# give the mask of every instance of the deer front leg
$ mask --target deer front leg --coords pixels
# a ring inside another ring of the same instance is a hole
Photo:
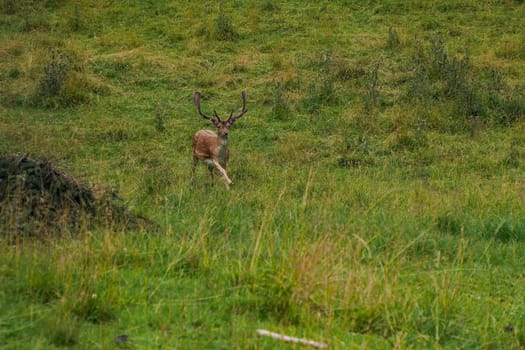
[[[225,170],[219,163],[217,160],[213,159],[212,161],[217,170],[221,173],[228,187],[232,184],[232,182],[227,175],[226,171]]]

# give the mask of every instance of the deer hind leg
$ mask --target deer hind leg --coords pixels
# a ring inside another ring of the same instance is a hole
[[[214,172],[215,168],[213,164],[207,164],[207,166],[211,179],[211,186],[214,186]]]
[[[193,158],[191,173],[191,177],[190,182],[193,186],[194,183],[196,168],[198,164],[199,161],[198,158],[194,157]]]
[[[217,160],[212,160],[213,164],[218,171],[220,172],[224,179],[228,188],[232,183],[232,182],[228,176],[225,169],[221,166]]]

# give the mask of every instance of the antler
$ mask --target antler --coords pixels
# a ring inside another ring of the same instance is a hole
[[[247,99],[245,90],[243,90],[242,93],[242,102],[243,104],[241,109],[237,115],[233,115],[233,112],[231,112],[229,117],[228,120],[228,121],[232,123],[236,120],[241,117],[247,112],[246,105],[246,101]]]
[[[202,117],[206,119],[211,120],[213,117],[207,115],[202,112],[200,104],[201,94],[198,90],[194,94],[194,102],[197,108],[198,112]],[[215,116],[216,117],[218,117],[217,113],[214,110]]]

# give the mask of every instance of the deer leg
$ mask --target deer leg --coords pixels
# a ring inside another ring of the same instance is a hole
[[[214,169],[213,165],[208,164],[208,166],[207,166],[211,179],[211,186],[214,186]]]
[[[227,175],[227,174],[224,168],[220,165],[218,161],[214,160],[212,160],[212,161],[216,168],[222,175],[224,179],[226,182],[227,186],[228,186],[233,183],[232,182]]]
[[[193,160],[191,172],[191,178],[190,182],[193,186],[195,175],[196,167],[198,163],[199,160],[195,157],[193,157]]]

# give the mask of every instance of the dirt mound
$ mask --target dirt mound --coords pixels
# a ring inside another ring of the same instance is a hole
[[[0,155],[0,234],[10,234],[40,237],[52,236],[65,232],[74,232],[84,229],[90,229],[100,226],[116,229],[128,229],[137,230],[150,228],[152,223],[145,219],[132,215],[115,192],[106,190],[96,191],[80,183],[72,177],[58,170],[47,160],[33,160],[24,155]]]

